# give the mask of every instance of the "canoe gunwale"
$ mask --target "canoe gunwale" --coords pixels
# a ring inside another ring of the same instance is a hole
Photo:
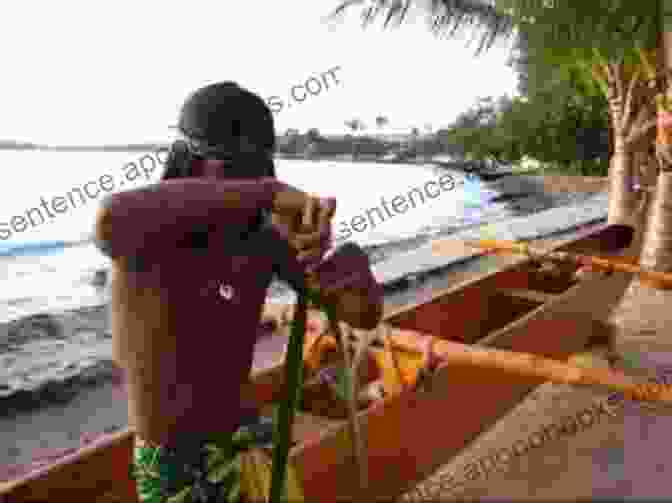
[[[110,452],[117,452],[118,456],[131,456],[133,431],[129,428],[124,431],[104,436],[74,453],[47,466],[38,469],[20,478],[0,484],[0,496],[8,496],[18,503],[39,500],[42,496],[46,501],[49,489],[64,488],[48,479],[63,480],[77,473],[84,473],[83,466],[98,457],[102,459]],[[549,320],[558,314],[556,307],[571,316],[573,306],[578,305],[576,301],[568,302],[592,283],[597,289],[612,278],[599,278],[576,283],[564,292],[550,297],[548,302],[542,304],[510,323],[469,344],[485,345],[505,349],[517,338],[530,337],[522,334],[531,332],[530,324],[537,320]],[[530,259],[524,256],[513,256],[503,259],[504,265],[496,269],[479,273],[466,280],[459,281],[447,288],[434,291],[429,299],[401,307],[386,314],[383,321],[393,326],[406,314],[450,296],[456,296],[466,288],[483,288],[490,292],[489,283],[496,284],[497,274],[521,272],[525,274],[534,274],[529,269]],[[358,413],[365,432],[370,420],[382,417],[383,412],[396,410],[399,417],[405,417],[404,408],[413,407],[413,402],[438,405],[440,399],[435,393],[431,401],[428,396],[417,396],[412,390],[398,395],[389,396]],[[282,386],[282,361],[277,361],[271,366],[253,371],[249,391],[253,393],[261,404],[274,400]],[[326,427],[312,438],[303,439],[302,443],[292,448],[289,456],[305,468],[310,466],[310,462],[325,443],[338,444],[335,438],[347,429],[345,425],[336,424]],[[484,409],[483,428],[463,435],[453,451],[458,447],[463,448],[538,385],[527,379],[526,383],[519,383],[516,390],[511,390],[506,400],[506,407],[498,407],[496,415],[493,409]],[[424,467],[414,472],[410,464],[406,461],[406,472],[402,475],[411,486],[429,474],[436,466],[446,462],[443,453],[436,461],[429,462],[431,455]],[[586,235],[548,243],[545,248],[556,250],[569,249]],[[435,378],[450,388],[459,387],[459,382],[451,384],[452,379],[443,368]],[[112,466],[109,477],[111,483],[121,483],[115,478],[121,473]],[[408,487],[402,487],[404,481],[398,481],[397,494]],[[420,332],[428,335],[439,336],[438,330]],[[599,225],[590,233],[598,232],[603,225]],[[128,467],[124,467],[128,476]]]
[[[432,380],[434,389],[429,393],[408,391],[386,398],[362,413],[362,433],[369,439],[370,457],[371,491],[383,498],[393,498],[403,493],[433,473],[507,413],[545,380],[539,378],[516,376],[503,371],[442,365]],[[562,359],[584,348],[600,320],[579,308],[591,305],[589,299],[594,299],[597,292],[623,290],[627,284],[627,278],[602,277],[577,284],[566,292],[472,345],[514,350]],[[298,446],[292,457],[313,492],[307,492],[307,498],[319,497],[323,500],[333,501],[355,497],[354,493],[342,492],[344,487],[356,487],[346,457],[339,460],[337,450],[347,454],[344,443],[346,429],[321,435],[319,447],[315,442]],[[469,404],[470,410],[456,414],[449,408],[453,404]],[[388,430],[385,438],[393,447],[386,445],[381,437],[380,430]],[[426,430],[441,431],[440,436],[429,437]],[[478,400],[478,396],[487,396],[489,400]],[[395,466],[390,466],[389,459],[395,459]],[[322,475],[326,471],[332,471],[329,476]]]

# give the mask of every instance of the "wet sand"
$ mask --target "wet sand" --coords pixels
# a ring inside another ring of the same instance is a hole
[[[108,382],[92,388],[80,391],[70,402],[58,405],[53,404],[33,412],[21,413],[15,416],[0,418],[0,481],[13,474],[8,465],[30,463],[33,458],[80,447],[86,439],[86,434],[117,431],[127,426],[127,406],[125,398],[113,384]]]
[[[623,400],[617,395],[560,385],[545,383],[532,392],[525,400],[432,476],[402,497],[401,501],[501,500],[574,501],[601,498],[663,498],[670,501],[669,474],[672,470],[672,461],[669,456],[669,430],[672,425],[672,408]],[[672,344],[666,350],[668,366],[658,369],[659,377],[664,370],[669,383],[672,369]],[[635,372],[621,364],[615,364],[618,368],[634,375],[656,375],[655,371]],[[646,352],[646,348],[637,343],[639,350]]]

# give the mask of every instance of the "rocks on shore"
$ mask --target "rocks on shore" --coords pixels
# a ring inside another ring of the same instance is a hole
[[[96,271],[91,281],[91,285],[98,287],[103,287],[107,285],[108,279],[108,271],[105,269],[101,269]]]
[[[73,398],[84,388],[97,386],[104,382],[112,381],[117,378],[118,370],[112,361],[108,359],[100,359],[95,361],[87,360],[65,364],[61,370],[61,375],[51,375],[50,379],[38,380],[31,380],[27,378],[14,387],[7,383],[0,384],[0,416],[12,416],[18,413],[37,409],[43,407],[47,404],[59,404],[68,402]]]
[[[63,339],[64,337],[62,326],[54,316],[47,314],[39,314],[14,321],[10,323],[6,326],[4,335],[0,330],[0,352],[5,352],[17,349],[22,345],[32,340],[49,338],[54,339]]]
[[[97,306],[66,313],[36,314],[0,326],[0,416],[14,415],[18,412],[37,408],[53,403],[62,403],[71,399],[84,387],[96,385],[114,378],[115,368],[111,360],[111,341],[109,335],[109,323],[106,306]]]

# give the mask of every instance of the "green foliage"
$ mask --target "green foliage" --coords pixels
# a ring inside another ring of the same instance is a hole
[[[310,128],[306,133],[306,137],[309,142],[312,142],[319,141],[322,137],[318,129],[316,128]]]
[[[382,128],[388,125],[390,121],[388,117],[381,115],[375,118],[376,127],[378,128]]]
[[[501,4],[517,4],[521,6],[513,15],[519,22],[518,27],[526,39],[528,61],[536,61],[538,65],[554,68],[554,78],[567,82],[582,94],[607,94],[606,82],[594,72],[596,66],[615,63],[633,67],[640,63],[638,48],[656,48],[658,31],[657,11],[659,0],[624,1],[616,0],[595,0],[590,2],[575,0],[554,0],[556,7],[543,9],[540,2],[525,2],[521,0],[497,0]],[[531,16],[533,21],[521,21],[524,16]]]
[[[356,118],[351,120],[345,121],[344,125],[354,133],[358,131],[362,131],[366,129],[366,126],[362,120]]]
[[[558,61],[574,60],[574,58],[591,59],[595,56],[594,48],[607,59],[619,58],[638,44],[642,47],[655,47],[657,34],[660,28],[660,0],[429,0],[347,0],[341,2],[332,14],[332,18],[340,17],[356,6],[360,7],[360,14],[364,26],[370,25],[380,18],[384,18],[384,26],[401,25],[412,8],[423,11],[432,31],[438,35],[447,34],[451,37],[461,36],[466,31],[482,34],[479,50],[491,47],[495,40],[510,37],[519,29],[527,31],[535,41],[543,40],[544,44]]]
[[[401,25],[412,8],[423,11],[433,33],[454,38],[470,33],[481,37],[477,53],[490,47],[498,40],[505,40],[513,36],[524,37],[526,59],[545,61],[548,66],[555,69],[553,78],[569,82],[584,93],[606,94],[606,87],[593,71],[595,65],[608,62],[635,65],[639,63],[637,48],[655,48],[660,30],[660,0],[433,0],[429,1],[407,0],[348,0],[341,3],[332,16],[342,16],[354,6],[359,6],[364,26],[371,24],[377,19],[384,16],[384,26],[392,24]]]
[[[349,155],[356,151],[358,155],[383,155],[400,149],[400,142],[391,142],[373,137],[363,136],[354,137],[350,135],[340,136],[322,136],[317,129],[312,128],[304,134],[296,134],[279,136],[277,142],[277,153],[287,155],[305,157],[311,157]]]
[[[659,27],[658,22],[659,0],[540,0],[536,1],[522,0],[495,0],[498,9],[511,15],[517,27],[527,32],[532,42],[531,47],[547,48],[546,55],[558,62],[570,62],[575,59],[592,60],[597,57],[603,57],[608,60],[619,60],[624,57],[636,62],[632,49],[638,44],[642,47],[655,47]]]
[[[350,386],[348,370],[344,366],[337,369],[336,377],[336,381],[334,389],[336,395],[338,399],[344,401],[342,402],[347,402],[348,399]]]
[[[537,92],[532,99],[503,97],[496,101],[491,98],[479,100],[473,108],[460,115],[448,132],[448,140],[461,145],[468,157],[491,160],[501,163],[518,163],[525,157],[547,164],[565,167],[566,171],[583,172],[603,171],[609,153],[608,130],[608,117],[606,111],[606,102],[603,97],[598,96],[579,99],[566,91],[563,97],[547,93]]]
[[[426,19],[430,31],[438,36],[446,36],[450,38],[458,38],[470,32],[473,36],[472,41],[478,38],[477,54],[492,47],[497,40],[512,37],[514,30],[513,18],[497,9],[493,0],[434,0],[421,2],[412,0],[344,0],[331,14],[331,19],[340,19],[355,6],[360,7],[360,16],[364,27],[371,25],[382,17],[384,27],[393,26],[400,26],[406,18],[409,11],[413,8],[418,8],[427,14]]]
[[[609,163],[603,159],[594,159],[596,160],[586,161],[577,160],[568,164],[552,163],[544,164],[540,174],[551,174],[556,173],[562,175],[589,176],[602,177],[606,177],[608,174]]]
[[[269,499],[271,503],[280,503],[285,490],[287,468],[289,457],[289,452],[292,441],[292,428],[297,407],[301,401],[303,362],[303,351],[306,328],[308,303],[312,301],[316,303],[320,300],[318,296],[311,292],[299,292],[296,313],[292,322],[289,342],[287,348],[285,366],[285,397],[278,410],[275,437],[275,445],[273,450],[272,471],[271,485]]]

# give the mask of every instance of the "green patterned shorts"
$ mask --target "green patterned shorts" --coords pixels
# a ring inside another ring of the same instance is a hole
[[[273,423],[270,418],[256,418],[255,422],[241,426],[233,435],[229,434],[211,438],[197,446],[169,448],[147,444],[136,438],[131,476],[136,480],[139,499],[142,503],[210,503],[239,502],[241,497],[240,484],[240,462],[238,454],[252,447],[272,447]]]

